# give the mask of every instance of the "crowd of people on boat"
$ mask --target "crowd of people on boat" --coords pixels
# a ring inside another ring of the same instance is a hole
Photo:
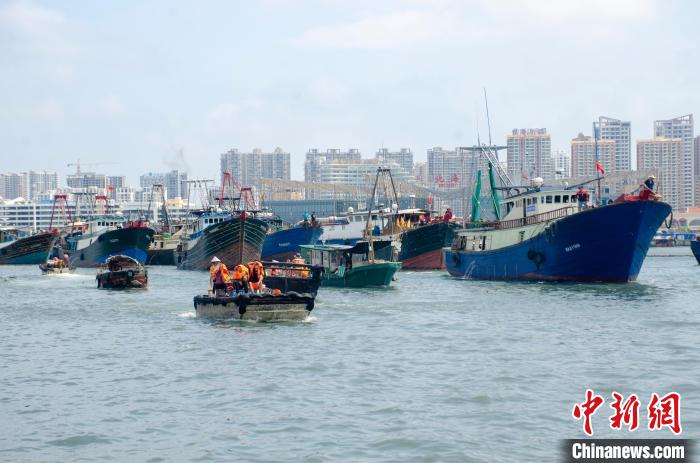
[[[210,262],[210,292],[216,295],[228,295],[234,293],[248,293],[259,294],[267,291],[264,282],[266,270],[260,261],[251,261],[246,265],[242,263],[235,265],[231,271],[218,257],[214,256]],[[272,277],[282,276],[308,278],[309,270],[300,254],[296,254],[294,258],[287,262],[295,265],[287,266],[283,268],[272,263],[267,274]]]

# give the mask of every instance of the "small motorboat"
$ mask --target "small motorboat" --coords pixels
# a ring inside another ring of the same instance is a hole
[[[197,318],[216,319],[233,319],[263,321],[296,321],[306,319],[314,307],[315,294],[291,292],[286,293],[268,292],[266,293],[235,293],[231,295],[200,295],[194,297],[194,306]]]
[[[110,256],[106,261],[103,268],[96,277],[98,288],[120,289],[131,288],[146,288],[148,281],[148,272],[141,263],[132,257],[124,255]]]
[[[49,259],[46,263],[39,264],[39,267],[44,274],[57,274],[73,272],[75,269],[75,267],[71,267],[67,262],[59,258]]]

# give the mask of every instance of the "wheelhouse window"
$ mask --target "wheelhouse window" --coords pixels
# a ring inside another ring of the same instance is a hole
[[[554,202],[557,203],[561,203],[561,196],[559,195],[555,195],[554,198]]]
[[[569,196],[567,195],[563,195],[562,200],[563,198],[563,203],[568,203],[569,201]]]
[[[547,204],[551,204],[552,202],[552,195],[547,195],[546,198],[546,202]]]

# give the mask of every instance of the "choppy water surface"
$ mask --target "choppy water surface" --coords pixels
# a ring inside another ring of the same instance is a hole
[[[607,398],[612,390],[639,394],[645,407],[650,392],[681,392],[684,437],[698,437],[700,422],[698,331],[700,327],[700,267],[689,257],[648,258],[638,283],[626,285],[562,285],[459,281],[438,272],[403,272],[393,288],[381,290],[321,289],[312,318],[304,323],[272,324],[230,322],[214,324],[193,318],[192,297],[206,287],[208,274],[151,267],[149,290],[124,292],[97,290],[91,271],[65,276],[42,276],[35,267],[0,267],[0,461],[442,461],[446,462],[551,461],[558,459],[559,439],[581,437],[581,424],[571,419],[571,408],[589,386]],[[593,420],[596,437],[628,437],[607,429],[608,406]],[[670,432],[637,431],[637,436],[670,437]]]

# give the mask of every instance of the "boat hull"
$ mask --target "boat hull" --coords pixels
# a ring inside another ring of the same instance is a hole
[[[145,265],[168,265],[172,266],[176,265],[175,249],[148,249]]]
[[[147,252],[154,233],[153,229],[145,227],[128,227],[125,228],[108,231],[100,235],[90,244],[85,248],[74,251],[70,251],[70,266],[75,267],[94,267],[101,266],[109,257],[117,255],[125,255],[133,258],[142,264],[146,262]]]
[[[300,245],[312,245],[317,243],[322,233],[322,227],[309,225],[307,226],[296,226],[291,228],[279,230],[266,236],[261,255],[262,259],[268,261],[276,260],[282,262],[292,259],[296,253],[300,251]]]
[[[148,274],[146,270],[126,269],[127,270],[113,271],[108,271],[101,273],[96,276],[97,284],[98,288],[113,289],[146,288],[148,283]]]
[[[670,206],[664,203],[651,201],[631,201],[587,210],[552,222],[540,233],[520,243],[491,251],[454,251],[448,247],[444,250],[446,266],[449,273],[456,277],[479,279],[592,282],[611,282],[622,283],[636,280],[655,232],[671,211]]]
[[[353,268],[344,272],[342,276],[335,275],[325,272],[323,280],[322,286],[343,287],[369,287],[386,286],[390,285],[396,272],[401,268],[401,264],[394,262],[381,262]]]
[[[11,243],[0,248],[0,265],[36,265],[45,263],[55,243],[58,238],[58,234],[48,233],[41,233],[35,235],[13,241]]]
[[[198,240],[192,248],[176,252],[178,268],[184,270],[205,270],[209,268],[211,257],[216,256],[230,268],[240,263],[247,263],[254,260],[260,260],[264,240],[265,240],[268,225],[261,220],[252,218],[233,218],[233,219],[213,225],[204,230]]]
[[[297,321],[304,320],[314,308],[314,296],[309,294],[288,293],[279,295],[265,294],[237,294],[233,296],[197,296],[193,299],[197,318],[214,319],[231,319],[265,321]]]
[[[450,245],[454,238],[454,232],[458,228],[456,224],[444,222],[438,222],[416,227],[402,233],[401,240],[401,249],[399,255],[399,259],[402,264],[402,269],[427,270],[444,269],[445,267],[442,249]]]
[[[691,249],[699,265],[700,263],[700,241],[694,240],[696,241],[691,241]]]

